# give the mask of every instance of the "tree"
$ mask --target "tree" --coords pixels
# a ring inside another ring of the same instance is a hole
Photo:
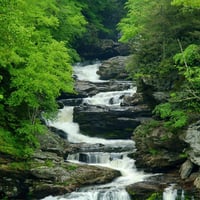
[[[199,1],[175,0],[171,2],[170,0],[152,1],[145,0],[141,1],[137,0],[129,0],[126,5],[128,12],[125,18],[121,20],[118,26],[122,34],[121,40],[127,42],[131,42],[133,49],[133,56],[131,61],[127,68],[133,78],[145,76],[158,83],[155,87],[167,90],[172,93],[168,103],[162,105],[158,105],[155,110],[155,113],[160,114],[161,118],[165,118],[165,120],[169,120],[169,125],[175,128],[179,128],[187,124],[187,119],[193,119],[190,117],[186,117],[192,113],[199,113],[199,58],[200,32],[199,26],[200,22]]]
[[[71,0],[69,4],[62,2],[67,8],[68,12],[63,16],[64,11],[58,5],[57,0],[37,0],[33,1],[27,0],[0,0],[0,21],[1,25],[0,30],[0,66],[1,70],[0,105],[1,114],[0,119],[0,132],[5,134],[0,134],[2,140],[7,141],[5,135],[9,133],[17,143],[18,148],[23,152],[28,149],[37,145],[37,141],[35,137],[37,133],[43,131],[44,126],[42,126],[40,121],[42,113],[54,113],[57,109],[56,98],[59,96],[61,91],[69,92],[73,92],[72,63],[71,51],[73,51],[70,46],[73,39],[73,34],[79,34],[79,30],[84,30],[85,20],[78,5],[76,11],[78,11],[77,15],[73,18],[75,6]],[[60,41],[63,37],[64,29],[59,37],[53,30],[63,29],[59,27],[66,23],[70,26],[66,35],[66,42]],[[66,21],[61,23],[61,19]],[[5,146],[5,152],[7,147]]]
[[[198,9],[196,8],[200,9],[200,1],[198,0],[173,0],[172,3],[172,5],[175,5],[180,6],[181,5],[187,8],[193,8]]]

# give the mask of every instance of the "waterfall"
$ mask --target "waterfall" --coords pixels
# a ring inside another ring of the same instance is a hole
[[[102,81],[99,79],[99,75],[96,73],[101,63],[100,62],[96,62],[93,64],[87,65],[83,65],[80,63],[74,66],[73,68],[75,76],[77,76],[78,80],[84,81],[97,82],[104,82],[106,81]]]
[[[97,185],[86,187],[81,188],[77,191],[61,196],[55,197],[49,196],[43,199],[44,200],[114,200],[130,200],[129,196],[125,189],[126,186],[134,183],[139,182],[152,175],[137,170],[135,165],[135,161],[127,156],[127,155],[135,150],[135,146],[134,141],[130,140],[108,140],[100,138],[89,137],[81,134],[78,124],[73,122],[73,111],[74,107],[66,106],[60,110],[57,117],[54,121],[48,120],[48,124],[62,130],[66,132],[68,137],[68,141],[72,143],[79,143],[84,142],[90,144],[97,144],[97,143],[106,145],[110,148],[115,147],[122,147],[120,152],[88,152],[86,151],[68,155],[67,159],[69,162],[84,163],[88,165],[92,165],[108,167],[117,170],[121,172],[121,176],[116,179],[110,183],[101,185]],[[121,91],[102,92],[90,97],[83,99],[83,102],[89,105],[94,105],[115,106],[120,108],[120,104],[122,100],[122,96],[127,95],[131,95],[136,92],[136,88],[133,87],[127,90]],[[92,65],[83,66],[79,65],[75,65],[74,70],[75,74],[79,80],[85,80],[95,82],[100,82],[99,77],[96,73],[100,64],[99,62]],[[175,200],[177,195],[177,191],[173,187],[169,187],[164,191],[163,196],[163,200]],[[122,151],[124,147],[125,151]]]
[[[101,92],[91,97],[86,98],[82,101],[90,105],[98,105],[111,106],[115,105],[116,106],[120,106],[120,104],[122,101],[122,97],[126,95],[130,95],[130,96],[136,92],[136,87],[134,87],[127,90],[121,91],[104,92]]]

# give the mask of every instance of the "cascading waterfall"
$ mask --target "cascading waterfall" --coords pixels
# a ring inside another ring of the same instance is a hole
[[[62,196],[56,197],[48,196],[42,200],[57,200],[55,199],[64,200],[68,199],[71,200],[130,200],[129,196],[125,189],[125,185],[126,186],[143,180],[151,174],[146,174],[142,172],[137,171],[134,161],[128,157],[129,153],[135,150],[134,142],[131,140],[108,140],[104,139],[85,136],[80,133],[79,126],[78,124],[73,122],[73,107],[68,107],[66,106],[62,109],[61,109],[55,121],[48,121],[49,125],[53,126],[66,132],[69,142],[76,143],[84,142],[90,144],[97,144],[97,143],[106,145],[110,147],[121,147],[122,150],[125,146],[126,151],[118,152],[81,152],[74,154],[68,156],[67,160],[71,162],[82,163],[107,167],[121,171],[121,176],[112,182],[107,184],[87,187],[81,188],[77,191]],[[115,106],[119,107],[122,100],[122,95],[130,95],[136,92],[136,88],[134,87],[127,90],[122,91],[102,92],[92,97],[85,98],[82,102],[90,105],[94,105]],[[100,82],[98,75],[96,73],[100,64],[99,62],[92,65],[82,66],[78,65],[74,67],[75,74],[79,80],[83,80],[95,82]],[[171,187],[165,190],[163,194],[163,200],[175,200],[177,192]]]

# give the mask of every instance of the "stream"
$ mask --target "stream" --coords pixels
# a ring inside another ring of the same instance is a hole
[[[108,139],[89,137],[81,134],[78,123],[73,122],[73,106],[66,106],[60,110],[56,120],[54,121],[49,121],[49,125],[65,131],[67,133],[68,141],[72,143],[86,143],[89,145],[102,144],[109,148],[109,152],[95,151],[87,151],[87,148],[81,152],[69,155],[66,161],[77,163],[106,167],[121,171],[121,176],[117,178],[110,183],[101,185],[95,185],[81,188],[71,193],[56,197],[48,196],[42,200],[66,200],[64,199],[73,200],[132,200],[124,188],[131,184],[145,180],[148,177],[152,176],[152,174],[148,174],[137,170],[134,160],[128,157],[128,154],[136,150],[135,147],[134,141],[121,139]],[[82,102],[91,105],[96,105],[112,107],[116,109],[120,110],[120,104],[123,99],[119,98],[123,95],[133,95],[136,91],[136,87],[130,87],[129,89],[121,91],[117,91],[101,92],[91,97],[84,98]],[[94,64],[82,66],[81,64],[74,67],[74,72],[78,79],[95,83],[102,82],[96,72],[100,65],[100,61]],[[163,192],[163,200],[175,200],[177,196],[177,192],[171,186]],[[120,149],[119,153],[116,149]],[[180,199],[184,200],[184,196]],[[114,151],[110,151],[111,148]]]

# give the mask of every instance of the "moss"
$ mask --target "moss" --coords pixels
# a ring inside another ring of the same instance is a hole
[[[147,122],[146,122],[139,126],[135,129],[135,134],[139,135],[140,136],[145,136],[149,134],[154,128],[160,126],[161,124],[161,122],[156,120],[151,120]]]
[[[17,140],[15,136],[8,131],[3,130],[5,129],[0,128],[0,153],[11,155],[14,158],[22,158],[20,159],[28,158],[34,152],[34,148],[31,147],[23,144],[18,141]]]
[[[77,165],[71,164],[67,166],[67,170],[72,171],[76,170],[78,167]]]
[[[159,151],[156,149],[151,149],[153,148],[149,149],[149,153],[154,156],[159,154]]]
[[[145,200],[162,200],[162,194],[160,193],[155,192],[157,193],[153,193]]]

